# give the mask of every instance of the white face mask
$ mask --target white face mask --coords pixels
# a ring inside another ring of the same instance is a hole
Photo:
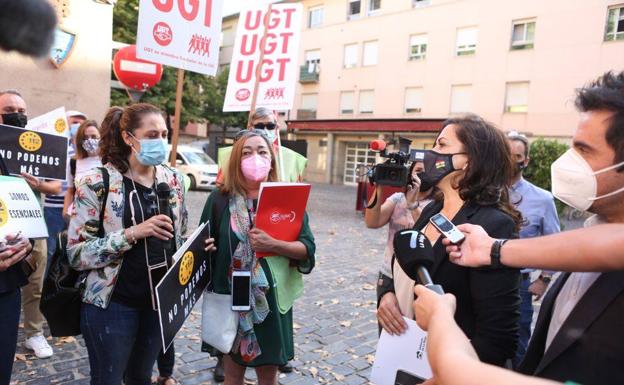
[[[587,162],[573,149],[570,149],[554,162],[551,167],[552,187],[552,193],[558,199],[578,210],[585,211],[589,209],[594,201],[618,194],[624,191],[624,187],[601,196],[597,196],[597,182],[596,175],[621,167],[624,162],[607,167],[594,172]]]

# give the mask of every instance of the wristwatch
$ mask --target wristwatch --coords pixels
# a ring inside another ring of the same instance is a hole
[[[500,253],[502,246],[509,240],[505,239],[496,239],[492,245],[490,253],[490,259],[491,257],[490,266],[493,267],[502,267],[503,265],[500,260],[501,256]]]
[[[544,283],[548,285],[551,282],[552,278],[551,276],[547,276],[540,274],[539,279],[543,281]]]

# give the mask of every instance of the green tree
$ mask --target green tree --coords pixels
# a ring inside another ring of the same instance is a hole
[[[525,173],[525,178],[532,183],[548,191],[551,191],[551,164],[564,153],[568,149],[568,145],[552,140],[547,140],[540,138],[530,144],[530,161],[529,166]],[[558,200],[555,200],[558,213],[560,216],[566,206]]]
[[[181,114],[181,123],[183,127],[188,122],[206,122],[220,126],[235,126],[244,127],[247,123],[247,113],[223,113],[222,108],[227,86],[228,69],[219,72],[215,78],[188,71],[185,72]],[[113,19],[113,40],[129,44],[135,44],[138,19],[139,0],[119,0],[114,8]],[[161,108],[169,115],[174,116],[177,79],[177,69],[165,66],[161,81],[154,87],[149,89],[142,97],[140,101],[153,104]],[[114,88],[111,92],[111,105],[128,105],[130,101],[125,91]]]

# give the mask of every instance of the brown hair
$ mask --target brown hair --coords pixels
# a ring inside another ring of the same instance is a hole
[[[245,178],[240,167],[242,158],[243,148],[247,139],[258,136],[264,140],[271,155],[271,169],[268,176],[268,181],[272,182],[278,180],[277,173],[277,165],[272,146],[264,135],[250,130],[248,133],[245,133],[234,143],[230,157],[227,169],[224,174],[223,186],[220,189],[222,193],[230,195],[238,193],[239,194],[245,194],[244,183]]]
[[[141,122],[144,116],[150,114],[157,114],[162,115],[162,111],[153,105],[145,103],[137,103],[124,108],[116,106],[110,108],[102,122],[101,129],[100,153],[103,164],[110,163],[121,173],[125,173],[128,169],[128,158],[131,153],[131,148],[124,141],[122,135],[122,131],[126,131],[132,133],[141,126]]]
[[[457,137],[462,144],[469,160],[463,177],[455,183],[454,187],[458,192],[462,200],[484,206],[494,206],[509,215],[514,221],[518,231],[523,221],[521,214],[510,201],[508,190],[512,183],[514,164],[508,140],[503,132],[490,123],[476,115],[467,115],[462,117],[448,119],[443,123],[443,127],[453,124],[457,126]]]
[[[83,159],[89,156],[85,149],[82,146],[84,140],[85,132],[87,128],[92,126],[99,130],[99,126],[95,120],[85,120],[79,127],[77,132],[75,141],[76,159]]]

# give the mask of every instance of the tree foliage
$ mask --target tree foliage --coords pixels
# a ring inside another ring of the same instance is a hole
[[[568,145],[552,140],[548,140],[541,138],[531,143],[530,148],[530,161],[528,169],[524,173],[526,179],[532,183],[548,191],[551,191],[551,164],[564,153],[568,149]],[[559,215],[561,215],[565,206],[562,202],[555,200]]]
[[[182,127],[188,122],[206,122],[221,126],[234,126],[245,127],[247,120],[247,113],[222,113],[222,108],[228,81],[228,68],[219,72],[215,78],[188,71],[185,72],[182,102],[181,119]],[[113,21],[113,40],[129,44],[135,44],[138,19],[139,0],[119,0],[114,8]],[[162,79],[156,86],[148,90],[142,97],[140,101],[153,104],[164,110],[169,115],[174,116],[177,76],[177,68],[165,66]],[[111,92],[111,105],[126,105],[131,103],[125,91],[114,89]]]

